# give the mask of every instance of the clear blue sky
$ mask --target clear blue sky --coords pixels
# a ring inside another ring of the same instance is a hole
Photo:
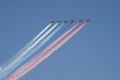
[[[93,21],[90,23],[76,35],[68,42],[51,56],[38,66],[32,71],[21,79],[22,80],[120,80],[120,8],[120,0],[0,0],[0,64],[2,64],[8,60],[11,57],[30,40],[41,30],[43,29],[45,25],[47,25],[50,20],[64,20],[69,19],[67,20],[76,19],[85,19],[89,18]]]

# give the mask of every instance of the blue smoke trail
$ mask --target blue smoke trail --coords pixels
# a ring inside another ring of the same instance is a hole
[[[28,48],[28,50],[22,53],[17,57],[16,58],[15,60],[14,60],[9,64],[2,69],[0,75],[0,79],[1,79],[7,75],[12,71],[19,65],[21,64],[19,63],[21,63],[25,60],[22,60],[24,57],[25,56],[29,53],[29,51],[33,49],[34,47],[40,43],[40,41],[42,41],[55,27],[56,29],[56,26],[60,23],[57,23],[50,29],[42,36],[36,41],[35,41],[33,45]]]

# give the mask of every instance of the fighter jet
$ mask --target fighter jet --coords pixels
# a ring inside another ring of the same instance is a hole
[[[76,21],[75,20],[71,20],[72,23]]]
[[[50,23],[54,23],[54,21],[50,21]]]
[[[64,23],[67,23],[68,21],[69,20],[65,20]]]
[[[61,23],[61,21],[59,20],[56,22]]]
[[[85,21],[89,22],[92,20],[88,19]]]
[[[84,20],[79,20],[79,23],[83,21]]]

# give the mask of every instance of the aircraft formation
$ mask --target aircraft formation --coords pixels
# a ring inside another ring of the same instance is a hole
[[[8,60],[9,63],[1,67],[0,68],[0,80],[4,78],[6,79],[4,80],[18,80],[33,69],[44,60],[52,54],[64,44],[70,39],[77,33],[85,26],[88,25],[86,24],[92,20],[88,19],[84,20],[78,19],[80,20],[64,20],[50,21],[47,26],[45,26],[43,30],[42,30],[29,42],[20,50],[17,52],[15,56],[12,57],[10,61]],[[48,45],[48,46],[35,56],[23,65],[21,67],[19,67],[22,62],[26,61],[26,59],[27,59],[31,56],[37,51],[51,39],[56,35],[57,33],[58,35],[59,30],[61,30],[63,31],[60,34],[56,39],[54,37],[53,39],[55,40]],[[66,29],[61,27],[65,27],[63,26],[68,26],[69,28],[65,30],[63,30],[61,29]],[[67,25],[64,24],[68,23],[67,24]],[[16,69],[18,67],[20,68]]]
[[[91,22],[91,20],[89,19],[84,20],[80,19],[81,20],[70,20],[70,21],[68,20],[60,21],[62,20],[54,21],[50,21],[51,23],[55,23],[56,22],[61,23],[62,22],[67,23],[71,21],[71,22],[72,23],[77,21],[82,22],[86,21],[87,22]]]

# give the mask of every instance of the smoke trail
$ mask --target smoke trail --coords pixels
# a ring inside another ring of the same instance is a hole
[[[37,62],[32,66],[28,69],[26,69],[28,70],[19,75],[18,74],[14,74],[10,77],[15,77],[13,78],[17,77],[17,79],[21,77],[25,74],[36,66],[42,61],[46,58],[52,53],[56,50],[66,42],[67,42],[67,40],[68,40],[72,37],[73,36],[69,37],[69,39],[68,38],[65,42],[65,38],[62,42],[61,40],[62,43],[59,44],[59,46],[57,45],[59,47],[55,47],[55,50],[54,48],[50,50],[52,51],[50,51],[44,56],[42,57],[44,58],[39,57],[41,58],[37,58],[41,60]],[[83,26],[85,26],[85,24],[81,26],[80,29],[78,30],[76,30],[76,33],[74,30],[74,34],[72,33],[74,36],[82,27]],[[9,80],[10,76],[9,78],[6,80]],[[62,45],[60,45],[60,44],[61,44]],[[16,77],[16,75],[17,75],[17,76]],[[21,75],[21,76],[20,77],[20,75]]]
[[[46,49],[41,52],[43,54],[39,54],[39,55],[34,58],[37,58],[43,56],[49,49],[55,46],[55,44],[56,44],[61,40],[73,30],[80,24],[78,23],[76,24],[70,29],[61,36],[47,47]],[[27,63],[27,66],[23,66],[25,65],[22,66],[22,70],[20,70],[21,71],[25,71],[23,70],[27,68],[28,65],[28,67],[34,65],[31,63],[34,63],[36,59],[33,58],[32,60]],[[19,69],[18,71],[16,72],[19,72]]]
[[[42,35],[47,29],[50,28],[50,26],[53,24],[51,23],[46,27],[30,42],[31,44],[30,45],[32,45],[36,40],[39,39],[40,36]],[[28,45],[29,45],[29,44]]]
[[[8,61],[4,64],[1,66],[3,67],[9,64],[10,63],[14,60],[16,60],[14,59],[18,56],[27,49],[28,49],[28,47],[32,45],[34,42],[35,41],[45,32],[49,27],[50,29],[50,26],[54,23],[49,23],[37,36],[30,41],[19,51]],[[2,68],[1,67],[1,69],[2,69]]]
[[[36,61],[36,63],[28,69],[26,69],[28,70],[24,72],[20,75],[16,74],[16,75],[11,76],[11,78],[14,77],[13,79],[16,79],[14,80],[18,79],[23,76],[28,72],[31,70],[35,67],[41,62],[49,56],[55,51],[59,48],[65,43],[79,31],[88,23],[86,21],[85,23],[81,25],[78,29],[73,32],[64,39],[53,48],[48,52],[47,53],[47,54],[42,57],[37,60],[39,61]],[[11,80],[9,78],[6,80]]]
[[[78,28],[78,29],[73,32],[60,42],[54,47],[47,52],[44,56],[37,59],[36,63],[33,64],[35,65],[30,66],[27,70],[22,73],[22,76],[16,75],[17,78],[14,79],[19,79],[20,78],[26,74],[34,68],[45,59],[48,57],[54,52],[58,49],[64,44],[71,38],[79,31],[88,23],[85,23]]]
[[[2,68],[1,66],[0,69],[0,73],[2,69]]]
[[[35,42],[34,43],[33,45],[29,47],[26,51],[22,53],[11,63],[7,66],[5,66],[5,69],[4,67],[1,73],[0,78],[1,79],[7,75],[13,70],[21,63],[25,60],[24,58],[28,53],[29,55],[29,51],[37,45],[39,44],[39,42],[43,44],[40,45],[44,45],[43,41],[41,42],[40,41],[46,37],[59,23],[57,23],[50,29],[42,36]],[[28,57],[33,54],[31,53]],[[46,40],[46,42],[47,42],[47,41]],[[27,58],[27,57],[26,56],[26,58]],[[23,60],[22,61],[22,59],[23,59]]]
[[[41,32],[39,32],[37,36],[32,39],[34,40],[32,40],[24,47],[25,49],[32,45],[33,43],[34,45],[34,42],[38,40],[41,35],[42,37],[42,34],[48,30],[53,23],[48,24]]]
[[[39,34],[29,42],[18,52],[8,61],[4,64],[3,64],[1,68],[0,66],[0,74],[1,72],[2,71],[4,66],[8,65],[10,63],[14,60],[15,60],[16,57],[20,55],[20,53],[24,52],[27,48],[28,50],[28,47],[32,45],[46,30],[47,32],[48,27],[49,29],[50,27],[53,23],[49,23],[40,33],[39,31]]]
[[[59,29],[60,31],[60,28],[62,28],[64,24],[65,23],[62,24],[55,30],[48,36],[40,43],[37,45],[39,46],[37,46],[29,52],[29,54],[25,56],[23,60],[27,58],[29,56],[36,51],[42,46],[52,37],[56,34]]]
[[[28,47],[32,45],[44,32],[49,28],[50,28],[50,26],[54,23],[49,23],[38,35],[29,42],[17,53],[5,64],[2,65],[4,66],[10,63],[18,56],[27,49],[28,49]]]
[[[53,27],[42,36],[31,46],[24,52],[20,54],[21,55],[17,57],[12,63],[8,64],[8,67],[7,65],[3,71],[5,70],[5,71],[11,67],[13,67],[15,64],[16,63],[22,59],[25,55],[26,54],[33,48],[42,40],[55,28],[58,24],[57,22]]]

